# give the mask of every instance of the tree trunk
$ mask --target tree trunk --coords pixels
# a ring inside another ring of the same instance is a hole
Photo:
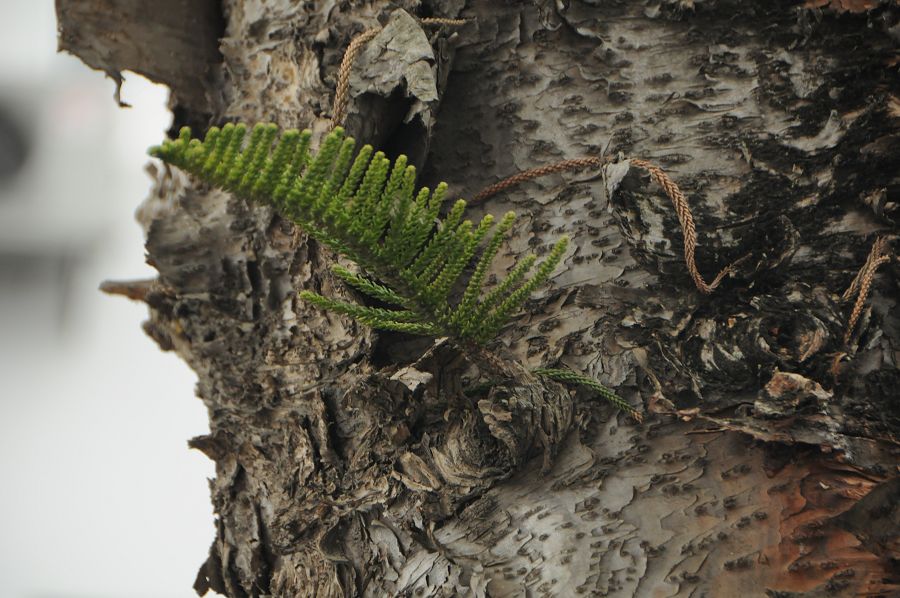
[[[521,215],[499,266],[507,268],[528,249],[543,252],[564,232],[573,239],[559,272],[481,359],[445,341],[378,333],[298,300],[299,289],[349,296],[326,270],[337,257],[269,210],[200,186],[178,171],[153,165],[156,189],[139,211],[157,281],[123,287],[151,307],[146,329],[164,350],[176,350],[198,373],[198,393],[209,409],[211,433],[190,442],[217,463],[211,490],[219,530],[194,587],[233,596],[691,596],[888,595],[898,592],[900,369],[897,260],[878,269],[860,321],[844,343],[851,305],[840,300],[878,238],[896,239],[900,107],[897,48],[899,10],[894,2],[749,2],[701,0],[515,2],[447,0],[300,3],[229,0],[197,21],[170,18],[205,4],[162,0],[139,18],[117,20],[140,2],[57,0],[63,47],[110,73],[138,69],[172,85],[175,126],[264,121],[321,132],[328,128],[339,61],[353,35],[384,24],[353,64],[348,133],[420,166],[422,185],[445,180],[461,198],[516,172],[568,158],[603,153],[624,158],[600,171],[555,175],[525,184],[469,210],[472,217],[514,209]],[[545,413],[513,411],[521,385],[483,395],[465,389],[490,376],[490,354],[532,367],[563,365],[611,385],[649,416],[639,425],[582,390],[547,423]],[[698,226],[698,268],[707,277],[737,259],[736,271],[709,295],[697,291],[680,256],[684,237],[670,202],[642,171],[628,167],[627,156],[661,164],[687,193]],[[462,26],[422,24],[416,16],[470,19]],[[506,435],[514,433],[529,458],[517,460]],[[172,45],[187,46],[189,61],[173,60]],[[85,17],[101,3],[108,21]]]

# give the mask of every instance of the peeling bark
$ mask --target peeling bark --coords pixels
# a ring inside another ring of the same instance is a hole
[[[211,0],[160,0],[150,3],[139,0],[56,0],[59,50],[74,53],[90,67],[104,72],[117,83],[116,100],[125,107],[119,95],[123,71],[129,70],[169,86],[176,100],[184,103],[202,114],[208,115],[218,108],[216,66],[222,62],[217,43],[224,25],[218,2]]]
[[[737,272],[709,297],[694,290],[681,258],[682,235],[667,199],[624,160],[597,173],[558,175],[530,183],[471,210],[471,217],[515,209],[521,216],[497,267],[506,271],[527,248],[544,253],[562,232],[573,238],[562,269],[487,352],[461,350],[446,341],[377,333],[298,301],[298,289],[350,296],[328,273],[335,256],[268,210],[195,185],[179,172],[153,167],[156,189],[139,213],[158,280],[114,291],[144,299],[151,308],[147,331],[165,349],[176,350],[198,373],[198,394],[209,408],[211,434],[190,442],[217,463],[211,490],[219,531],[194,587],[234,596],[745,596],[893,595],[900,590],[896,516],[900,418],[900,327],[896,260],[882,267],[850,345],[841,342],[849,309],[840,299],[878,235],[896,240],[900,105],[897,66],[898,8],[891,2],[854,3],[844,11],[766,1],[608,2],[597,0],[522,3],[449,0],[356,3],[225,0],[217,120],[267,121],[325,131],[341,52],[355,33],[384,24],[354,66],[347,129],[393,154],[407,152],[422,169],[422,184],[446,180],[463,198],[512,173],[558,160],[599,153],[646,158],[663,165],[687,192],[699,228],[698,264],[704,275],[745,256]],[[597,377],[652,414],[638,426],[587,396],[532,378],[524,368],[557,364]],[[201,120],[209,105],[176,89],[176,124]],[[422,28],[415,15],[471,18],[463,28]],[[93,65],[90,46],[67,45]],[[133,68],[112,54],[104,69]],[[59,11],[81,3],[58,0]],[[149,25],[133,23],[135,37]]]

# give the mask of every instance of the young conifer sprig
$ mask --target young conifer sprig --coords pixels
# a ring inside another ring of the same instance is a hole
[[[221,128],[211,128],[203,141],[192,138],[189,127],[181,129],[179,137],[150,149],[150,154],[180,168],[210,184],[252,200],[268,203],[314,238],[352,260],[384,284],[335,265],[334,274],[361,293],[391,307],[369,307],[328,298],[306,290],[299,296],[318,306],[350,316],[371,327],[419,334],[444,335],[479,343],[489,342],[537,287],[548,279],[564,254],[568,238],[561,238],[530,279],[526,276],[537,260],[533,255],[526,256],[486,295],[483,288],[489,268],[515,218],[508,212],[496,227],[492,216],[487,216],[477,225],[463,219],[466,203],[459,199],[442,220],[439,216],[448,189],[442,182],[432,193],[427,187],[416,191],[414,169],[402,155],[392,164],[383,154],[366,145],[356,153],[355,143],[338,128],[324,138],[316,154],[310,152],[311,132],[290,130],[279,135],[275,125],[257,124],[247,135],[247,126],[228,124]],[[474,271],[463,288],[464,273],[475,259]],[[458,287],[463,297],[453,306],[451,298]]]
[[[638,422],[643,422],[643,414],[610,389],[594,379],[568,369],[556,368],[538,368],[531,371],[534,373],[564,383],[583,386],[596,392],[616,408],[629,414]]]

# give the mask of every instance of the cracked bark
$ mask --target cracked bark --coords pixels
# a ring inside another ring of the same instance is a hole
[[[772,2],[604,2],[593,0],[523,3],[452,0],[355,3],[224,0],[220,76],[206,79],[207,59],[195,61],[196,87],[173,98],[175,124],[262,120],[325,131],[340,55],[354,33],[385,23],[354,66],[348,130],[394,154],[406,151],[421,168],[423,185],[445,179],[462,198],[517,171],[565,158],[607,152],[646,158],[665,166],[689,195],[700,232],[699,267],[706,276],[745,254],[739,271],[708,297],[694,290],[680,257],[682,237],[666,197],[627,164],[535,181],[472,209],[472,217],[514,209],[522,216],[497,268],[507,269],[526,248],[544,252],[562,232],[574,240],[558,274],[504,333],[493,351],[529,366],[562,364],[612,385],[652,415],[639,426],[584,394],[568,395],[521,374],[507,377],[486,395],[467,396],[463,389],[494,373],[492,362],[442,341],[376,333],[297,301],[299,288],[348,296],[327,273],[334,256],[266,209],[196,185],[178,172],[151,166],[157,187],[139,211],[157,281],[116,288],[149,304],[147,331],[163,348],[177,351],[198,373],[198,394],[209,408],[211,435],[190,441],[217,463],[211,491],[218,531],[195,588],[235,596],[698,596],[889,595],[899,591],[897,518],[900,328],[897,312],[897,261],[882,267],[849,348],[841,340],[849,309],[839,301],[878,235],[896,239],[900,105],[897,66],[898,11],[892,2],[871,2],[851,13]],[[115,52],[97,53],[86,20],[65,20],[69,50],[109,73],[135,67]],[[127,23],[132,39],[148,39],[146,61],[164,72],[174,34],[145,22]],[[411,15],[471,18],[463,28],[420,27]],[[57,0],[61,22],[69,9],[90,2]],[[554,457],[546,472],[543,444]],[[530,395],[538,387],[557,401]]]

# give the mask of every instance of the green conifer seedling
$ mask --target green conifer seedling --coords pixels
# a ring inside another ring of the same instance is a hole
[[[384,154],[367,145],[355,152],[355,143],[338,128],[324,138],[315,156],[310,150],[311,131],[288,130],[279,136],[277,126],[258,123],[247,136],[247,126],[228,124],[221,128],[211,127],[203,141],[192,138],[190,128],[184,127],[176,140],[168,140],[150,150],[150,154],[180,168],[207,183],[253,201],[268,203],[320,242],[358,263],[365,276],[336,265],[332,268],[335,275],[355,290],[389,307],[371,307],[325,297],[310,291],[302,291],[299,297],[319,307],[350,316],[365,325],[378,329],[426,335],[452,337],[464,343],[484,344],[492,340],[538,286],[548,279],[565,253],[567,237],[560,238],[529,279],[528,275],[538,260],[534,254],[522,257],[510,272],[489,291],[484,290],[488,272],[516,217],[508,211],[496,226],[492,215],[485,216],[477,226],[463,218],[467,202],[458,199],[444,218],[439,218],[448,187],[441,182],[432,193],[428,188],[415,189],[416,171],[402,155],[391,164]],[[538,369],[535,373],[558,381],[590,387],[619,408],[639,418],[640,414],[612,391],[596,381],[568,370]],[[465,273],[474,260],[474,268],[466,281]],[[453,301],[457,288],[462,294],[458,301]]]
[[[516,217],[510,211],[495,225],[493,216],[487,216],[476,225],[463,217],[467,203],[458,199],[444,219],[439,217],[448,187],[442,183],[433,191],[415,188],[415,170],[402,155],[392,165],[384,154],[366,146],[356,153],[353,139],[346,138],[340,127],[325,137],[315,155],[309,151],[311,132],[285,131],[279,136],[275,125],[258,124],[248,132],[245,125],[228,124],[221,128],[211,128],[203,141],[193,139],[189,128],[182,128],[179,137],[150,149],[150,154],[180,168],[206,182],[250,200],[268,203],[319,241],[356,262],[371,278],[335,265],[334,273],[352,288],[393,308],[367,307],[303,291],[299,296],[315,305],[350,316],[371,327],[419,334],[444,335],[480,344],[490,342],[536,288],[547,280],[563,256],[568,238],[561,237],[531,278],[526,277],[537,260],[534,255],[523,257],[513,270],[488,293],[483,287],[489,268]],[[474,261],[474,271],[466,282],[464,273]],[[458,288],[463,294],[458,302],[451,299]]]

